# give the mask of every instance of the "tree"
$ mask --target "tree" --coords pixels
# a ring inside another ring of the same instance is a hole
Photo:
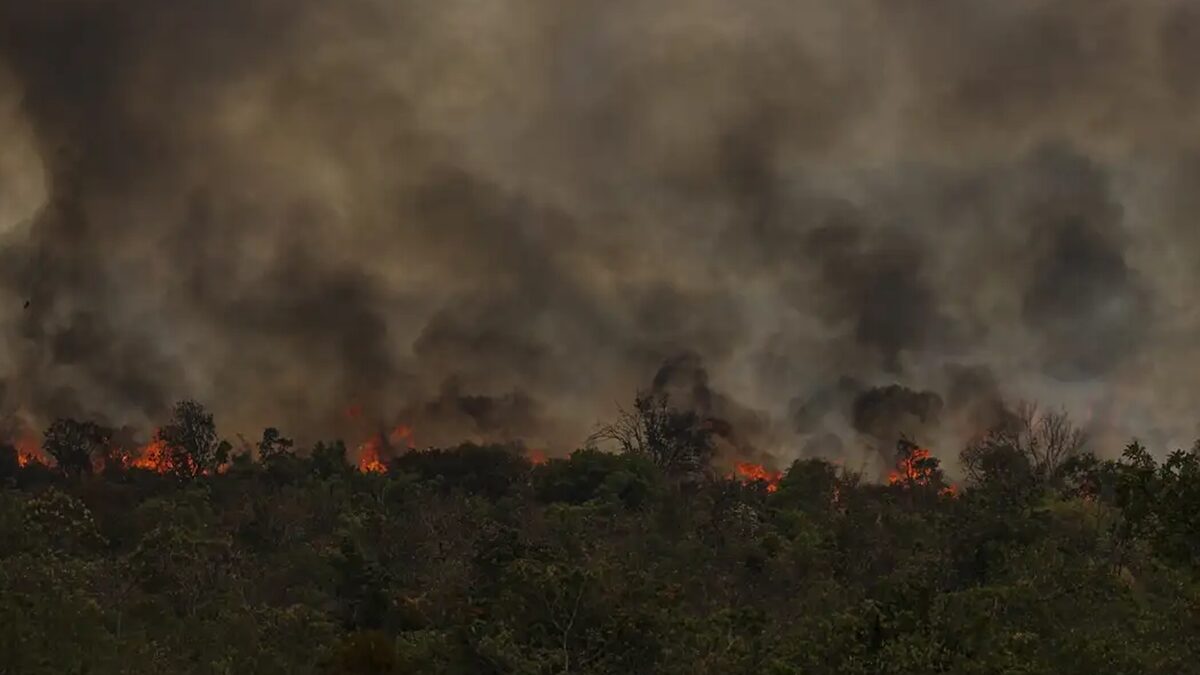
[[[527,482],[530,466],[520,447],[511,445],[480,445],[466,443],[452,449],[434,449],[406,453],[390,462],[398,471],[415,476],[421,481],[436,482],[446,489],[460,489],[469,494],[482,495],[494,499],[513,493],[520,486]]]
[[[263,431],[262,438],[258,445],[259,460],[267,464],[290,454],[294,445],[294,441],[282,436],[278,429],[270,427]]]
[[[60,470],[68,476],[76,476],[93,473],[93,459],[103,456],[111,442],[112,436],[111,431],[92,422],[82,422],[65,418],[54,421],[44,434],[43,450],[54,458]]]
[[[593,447],[602,442],[614,442],[623,453],[647,457],[669,474],[678,475],[697,474],[707,469],[715,449],[713,421],[703,417],[694,410],[683,410],[671,407],[667,394],[642,392],[635,399],[633,410],[620,409],[618,419],[613,423],[601,426],[588,440],[587,446]]]
[[[976,482],[1002,478],[1009,482],[1026,480],[1038,483],[1057,485],[1061,483],[1069,461],[1083,452],[1087,444],[1086,433],[1074,425],[1065,411],[1042,411],[1035,404],[1021,403],[1011,418],[1001,425],[990,430],[983,440],[966,449],[960,457],[968,474]]]
[[[993,495],[1015,498],[1027,495],[1036,484],[1036,475],[1027,455],[1009,443],[995,442],[990,438],[985,441],[968,446],[960,455],[960,462],[970,484]]]
[[[317,442],[312,449],[310,457],[310,464],[313,473],[322,478],[327,478],[346,473],[350,470],[347,460],[347,448],[342,440],[327,442]]]
[[[776,499],[780,503],[797,507],[809,513],[820,513],[829,511],[838,505],[843,485],[853,484],[853,477],[846,479],[839,475],[838,467],[822,459],[802,459],[794,462],[780,481]]]
[[[636,508],[645,503],[655,489],[659,471],[647,458],[632,454],[619,455],[593,449],[575,451],[568,459],[553,459],[535,469],[534,476],[535,493],[538,499],[546,503],[560,502],[582,504],[595,500],[616,500],[630,508]]]
[[[896,468],[888,476],[889,485],[904,489],[909,495],[910,502],[915,493],[926,495],[954,495],[955,489],[946,483],[944,473],[940,467],[940,460],[928,450],[902,437],[897,443]]]
[[[155,439],[163,445],[172,473],[180,479],[192,479],[201,475],[214,473],[228,458],[231,445],[227,442],[219,439],[213,417],[200,403],[190,400],[184,400],[175,405],[171,422],[159,429]]]

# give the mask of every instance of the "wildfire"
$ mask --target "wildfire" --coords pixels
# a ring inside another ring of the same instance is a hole
[[[934,471],[922,463],[931,458],[932,454],[928,449],[916,447],[899,460],[896,471],[892,471],[889,475],[888,481],[889,485],[908,483],[928,484]]]
[[[415,446],[414,437],[414,430],[406,425],[399,425],[385,435],[381,434],[373,435],[357,447],[359,453],[358,468],[362,473],[385,473],[389,470],[383,459],[386,448],[401,447],[412,450]]]
[[[387,473],[387,466],[381,461],[378,444],[369,441],[360,447],[359,470],[364,473]]]
[[[174,474],[177,468],[185,469],[185,473],[191,475],[204,475],[223,474],[229,471],[231,464],[226,462],[213,469],[207,468],[200,470],[192,457],[182,457],[177,459],[182,463],[178,465],[165,441],[158,439],[156,431],[153,440],[132,452],[124,449],[113,450],[113,455],[119,459],[121,465],[126,469],[138,469],[152,472],[162,475]]]
[[[529,449],[526,453],[526,457],[533,465],[537,466],[545,464],[548,462],[548,458],[545,452],[539,449]]]
[[[134,468],[146,470],[161,474],[166,474],[172,472],[173,466],[170,455],[164,442],[156,439],[141,448],[132,456],[127,455],[123,458],[123,462],[127,468]]]
[[[783,476],[781,472],[768,470],[762,465],[744,462],[737,464],[735,468],[736,473],[743,481],[748,483],[758,481],[762,481],[766,483],[768,492],[776,492],[779,488],[779,482]]]
[[[43,453],[37,440],[29,435],[24,435],[16,441],[18,465],[23,468],[35,463],[40,464],[46,464]]]
[[[937,467],[936,460],[932,462],[933,456],[931,451],[925,448],[911,445],[906,446],[901,445],[903,449],[907,448],[904,455],[899,460],[895,471],[890,472],[888,479],[888,485],[918,485],[927,486],[934,482],[937,475]],[[937,492],[940,496],[950,498],[956,497],[959,489],[954,485],[947,485]]]

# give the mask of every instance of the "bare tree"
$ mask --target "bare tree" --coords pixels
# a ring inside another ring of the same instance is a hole
[[[1013,460],[1027,465],[1025,470],[1033,480],[1040,482],[1054,482],[1060,478],[1064,464],[1085,449],[1088,440],[1085,432],[1074,424],[1065,410],[1042,410],[1034,403],[1022,402],[1006,422],[990,431],[983,441],[962,452],[964,466],[973,479],[982,480],[983,474],[994,471],[1004,455],[1011,459],[1004,460],[1011,468]]]
[[[694,410],[682,410],[671,407],[666,393],[641,392],[635,399],[633,410],[620,407],[616,421],[603,425],[587,439],[587,445],[592,448],[604,443],[614,443],[622,453],[645,456],[668,472],[674,474],[683,474],[699,472],[706,468],[714,451],[713,425]]]

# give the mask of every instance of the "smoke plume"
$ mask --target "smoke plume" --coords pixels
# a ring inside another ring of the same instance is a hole
[[[897,410],[945,445],[959,444],[1021,397],[1066,407],[1102,440],[1138,435],[1154,446],[1191,444],[1200,408],[1200,265],[1200,115],[1194,65],[1200,52],[1200,14],[1189,0],[849,0],[831,2],[773,0],[426,2],[263,0],[0,0],[0,412],[36,428],[61,415],[88,417],[115,427],[150,428],[179,397],[202,399],[230,433],[275,425],[300,439],[347,432],[346,406],[358,405],[372,425],[413,423],[419,443],[454,437],[511,439],[565,451],[640,387],[667,388],[729,422],[735,447],[787,459],[807,452],[852,453],[895,431]]]

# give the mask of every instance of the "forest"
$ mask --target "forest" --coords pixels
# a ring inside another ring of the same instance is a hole
[[[249,453],[221,440],[212,416],[196,402],[181,402],[147,448],[121,451],[112,431],[93,423],[61,419],[46,429],[39,453],[9,445],[0,450],[0,674],[163,674],[747,673],[837,675],[877,673],[1178,674],[1200,670],[1200,447],[1164,454],[1132,442],[1115,461],[1093,455],[1065,415],[1029,411],[984,434],[957,455],[955,482],[949,479],[936,452],[897,438],[894,471],[882,481],[819,458],[800,459],[787,467],[733,466],[715,450],[710,421],[646,394],[570,456],[549,458],[513,443],[390,452],[392,437],[358,450],[333,441],[302,448],[272,428]]]

